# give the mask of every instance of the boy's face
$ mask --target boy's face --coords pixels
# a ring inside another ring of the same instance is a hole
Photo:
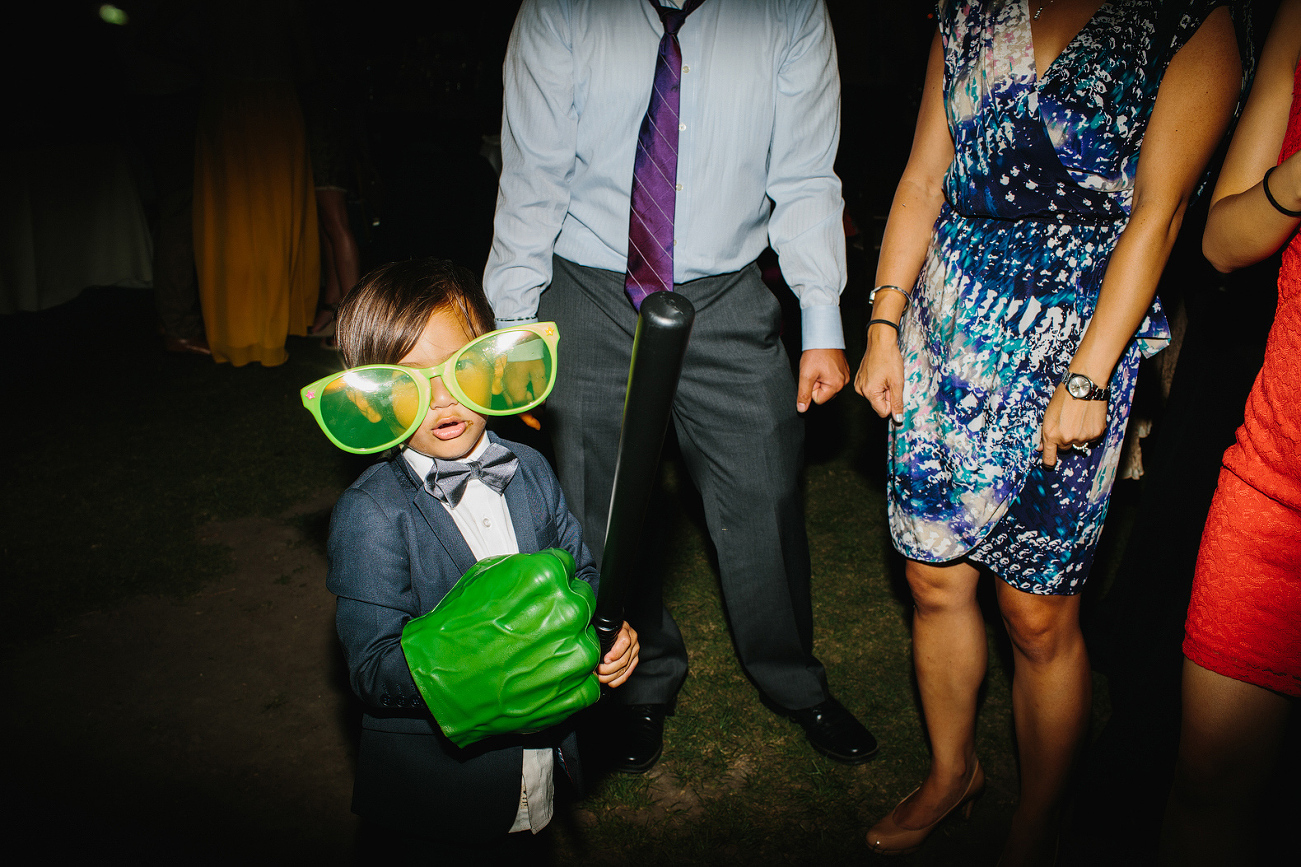
[[[407,442],[408,446],[425,455],[447,460],[457,460],[471,452],[487,431],[484,417],[459,404],[443,384],[441,376],[431,380],[431,400],[428,415]],[[456,310],[436,311],[430,318],[415,345],[398,363],[405,366],[424,368],[438,365],[476,336]]]

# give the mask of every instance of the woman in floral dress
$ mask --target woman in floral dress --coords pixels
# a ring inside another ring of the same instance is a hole
[[[997,597],[1014,653],[1013,705],[1021,772],[1021,795],[1004,852],[1006,864],[1036,863],[1052,855],[1061,796],[1089,714],[1091,674],[1078,622],[1080,592],[1091,564],[1112,487],[1140,356],[1159,349],[1169,333],[1154,291],[1186,207],[1233,114],[1241,87],[1242,67],[1232,10],[1210,0],[943,0],[911,156],[893,202],[879,261],[868,345],[855,385],[880,415],[891,416],[889,522],[914,599],[914,660],[932,751],[932,766],[922,785],[872,828],[867,841],[878,852],[915,849],[946,814],[971,805],[985,779],[974,752],[977,694],[986,669],[986,637],[975,591],[982,569],[998,576]]]

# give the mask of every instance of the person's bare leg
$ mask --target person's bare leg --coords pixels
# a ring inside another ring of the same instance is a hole
[[[1091,670],[1078,618],[1079,596],[1042,596],[1025,593],[1000,580],[997,584],[997,599],[1013,646],[1013,711],[1020,764],[1020,796],[1000,862],[1004,866],[1053,863],[1063,795],[1088,722],[1091,704]]]
[[[1178,763],[1162,830],[1161,863],[1168,865],[1228,865],[1253,863],[1257,799],[1271,772],[1281,744],[1292,702],[1286,696],[1216,673],[1185,659],[1183,672],[1182,723]]]
[[[360,259],[358,246],[349,226],[346,207],[346,192],[336,189],[317,189],[318,212],[323,233],[327,236],[333,260],[334,295],[330,297],[331,303],[337,303],[359,280]]]
[[[323,285],[315,319],[309,333],[314,335],[326,328],[332,321],[335,315],[335,309],[342,298],[337,278],[332,244],[328,235],[322,227],[319,232],[322,266]]]
[[[897,808],[894,817],[904,828],[921,828],[932,823],[960,799],[973,773],[977,697],[987,666],[987,641],[984,621],[975,596],[980,572],[967,562],[938,566],[908,561],[905,572],[915,603],[913,623],[913,657],[926,725],[932,749],[932,765],[920,789]]]

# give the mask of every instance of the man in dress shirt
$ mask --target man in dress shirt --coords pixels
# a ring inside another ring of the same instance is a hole
[[[709,531],[717,550],[723,596],[741,664],[769,704],[799,722],[816,750],[843,763],[865,762],[877,750],[874,738],[829,692],[825,670],[812,653],[810,566],[798,478],[803,463],[803,411],[834,396],[849,379],[838,305],[846,274],[840,183],[833,170],[839,134],[839,84],[833,36],[823,0],[707,0],[688,15],[678,34],[682,54],[673,251],[673,290],[689,298],[697,312],[672,413],[680,449],[702,498]],[[557,321],[565,346],[548,412],[562,486],[595,557],[601,558],[637,312],[623,290],[628,263],[630,195],[639,128],[647,111],[664,24],[653,0],[525,0],[514,25],[504,69],[503,162],[493,244],[483,281],[499,327],[540,319]],[[629,599],[627,615],[641,640],[641,664],[619,696],[627,705],[616,770],[646,772],[661,756],[663,723],[687,674],[687,656],[680,632],[660,600],[658,581],[648,581]],[[753,263],[769,243],[777,251],[785,279],[800,300],[803,345],[797,382],[780,340],[780,308]]]

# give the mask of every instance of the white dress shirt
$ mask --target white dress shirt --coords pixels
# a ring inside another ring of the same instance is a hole
[[[674,251],[675,284],[736,271],[754,261],[769,243],[778,253],[784,277],[799,299],[803,315],[803,349],[844,347],[838,305],[846,274],[841,185],[833,169],[839,138],[840,89],[833,35],[823,0],[707,0],[688,17],[678,35],[683,55]],[[583,266],[626,272],[631,184],[637,137],[648,103],[663,25],[648,0],[525,0],[514,25],[504,69],[503,164],[495,220],[495,235],[483,282],[500,327],[535,319],[539,294],[550,284],[553,253]]]
[[[471,478],[456,509],[439,502],[449,513],[476,559],[481,560],[489,556],[518,553],[519,549],[505,496],[494,491],[478,479]],[[515,821],[509,832],[529,830],[536,834],[550,822],[553,814],[554,788],[553,782],[554,758],[550,748],[525,748],[522,767],[520,802]],[[402,455],[422,480],[433,468],[433,458],[406,447]],[[487,448],[488,439],[485,434],[476,446],[460,461],[477,460]]]

